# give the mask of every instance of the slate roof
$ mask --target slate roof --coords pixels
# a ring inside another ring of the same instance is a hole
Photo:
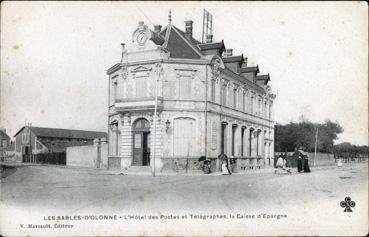
[[[241,73],[254,72],[259,73],[259,69],[258,66],[253,66],[255,67],[249,67],[241,68]]]
[[[105,132],[88,131],[82,130],[63,129],[55,128],[34,127],[30,127],[31,130],[36,136],[41,137],[65,138],[74,138],[91,140],[95,138],[100,138],[107,137],[107,133]],[[15,137],[26,127],[24,126],[13,136]]]
[[[224,63],[237,62],[239,62],[241,65],[244,61],[244,59],[243,54],[238,56],[223,57],[222,59]]]
[[[221,42],[211,43],[205,43],[196,45],[201,49],[199,50],[206,50],[217,49],[222,50],[220,49],[225,49],[225,46],[223,40]]]
[[[195,39],[186,37],[185,33],[176,27],[171,25],[168,25],[160,34],[161,36],[165,36],[165,38],[166,42],[164,43],[167,49],[169,50],[171,59],[172,58],[182,58],[199,59],[202,55],[200,51],[196,49],[196,45],[201,43]]]
[[[270,79],[270,78],[269,74],[265,75],[258,75],[256,76],[256,80],[265,80],[269,81]]]
[[[61,152],[66,151],[66,148],[69,147],[77,146],[92,145],[93,143],[94,142],[90,140],[85,142],[81,141],[70,141],[66,140],[50,141],[41,140],[41,143],[47,147],[50,153],[51,152]]]

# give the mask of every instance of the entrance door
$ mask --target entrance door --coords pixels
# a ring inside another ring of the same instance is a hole
[[[31,162],[30,157],[30,147],[28,146],[23,146],[23,155],[22,153],[23,157],[23,162]]]
[[[146,166],[150,165],[150,149],[149,147],[150,141],[149,122],[145,119],[139,119],[134,123],[132,132],[133,136],[133,154],[132,165],[135,166]]]

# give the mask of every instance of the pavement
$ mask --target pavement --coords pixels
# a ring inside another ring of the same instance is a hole
[[[26,163],[10,163],[0,162],[0,166],[17,167],[22,167],[35,166],[55,168],[65,169],[76,170],[81,173],[88,173],[96,175],[147,175],[151,176],[153,172],[145,170],[110,170],[95,168],[86,167],[68,166],[63,166],[48,164]],[[166,176],[181,175],[190,176],[197,175],[204,176],[202,175],[211,176],[218,176],[223,174],[219,171],[217,172],[213,172],[209,174],[205,174],[200,170],[192,170],[175,172],[166,170],[162,172],[156,170],[156,176]],[[275,168],[271,166],[268,166],[258,169],[236,170],[232,175],[254,174],[263,173],[274,173]],[[316,170],[335,168],[335,166],[319,166],[317,167],[312,167]],[[292,173],[297,173],[296,168],[292,168]]]
[[[42,223],[43,217],[56,215],[115,214],[121,217],[128,215],[159,215],[222,214],[226,215],[251,214],[285,215],[286,218],[279,219],[223,221],[186,221],[174,222],[162,219],[157,222],[150,221],[109,223],[101,222],[73,222],[77,226],[72,230],[66,230],[59,235],[115,235],[118,227],[120,235],[146,235],[150,233],[156,235],[217,235],[296,235],[352,235],[352,233],[366,235],[368,231],[368,166],[367,162],[345,164],[341,167],[332,166],[326,167],[311,167],[312,173],[298,173],[294,170],[291,175],[275,175],[273,169],[251,170],[226,176],[216,173],[208,175],[200,174],[159,175],[155,178],[150,175],[121,175],[117,173],[92,169],[43,165],[19,165],[6,177],[1,179],[1,188],[0,219],[9,223],[4,227],[0,222],[0,230],[5,230],[5,236],[19,235],[16,227],[21,223],[27,223],[31,220]],[[345,213],[340,204],[348,195],[356,204],[352,213]],[[36,235],[53,235],[53,232],[40,232],[28,230],[25,234]],[[238,226],[230,231],[230,226]],[[14,215],[18,218],[7,218]],[[175,226],[175,232],[171,232]]]

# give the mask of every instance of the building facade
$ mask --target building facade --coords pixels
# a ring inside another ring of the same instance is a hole
[[[223,41],[219,42],[212,42],[212,35],[207,36],[206,43],[202,43],[193,38],[192,33],[193,21],[185,21],[185,32],[172,25],[170,18],[168,24],[164,29],[157,24],[152,31],[141,21],[132,35],[132,43],[122,46],[121,61],[107,70],[109,78],[109,159],[109,169],[122,169],[132,166],[154,166],[157,171],[167,170],[194,169],[199,168],[198,158],[203,155],[212,160],[213,170],[220,167],[218,156],[223,153],[236,159],[238,169],[262,167],[266,165],[273,165],[274,143],[273,101],[275,97],[269,85],[269,75],[259,75],[259,67],[247,67],[247,60],[243,55],[233,56],[232,49],[226,49]]]
[[[11,144],[11,140],[9,136],[6,134],[6,130],[4,129],[0,129],[0,161],[4,161],[4,160],[6,156],[6,151],[10,148]]]

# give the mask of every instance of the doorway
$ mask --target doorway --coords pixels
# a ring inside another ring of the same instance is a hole
[[[133,153],[132,166],[149,166],[150,164],[150,126],[149,122],[145,119],[138,119],[133,125],[132,133],[133,135]]]

